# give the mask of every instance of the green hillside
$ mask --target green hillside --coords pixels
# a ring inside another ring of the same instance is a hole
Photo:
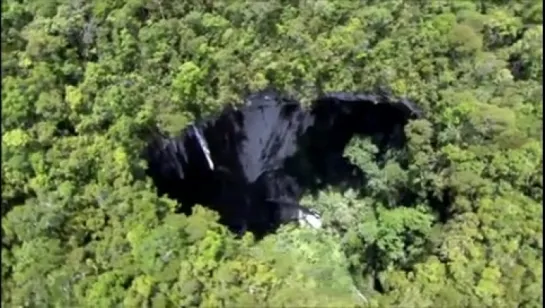
[[[462,307],[541,307],[543,303],[542,81],[543,67],[542,1],[532,0],[450,0],[272,1],[55,0],[2,0],[2,307],[388,307],[411,308]],[[138,156],[143,144],[143,133],[153,122],[174,133],[196,118],[219,111],[223,104],[240,100],[242,94],[271,84],[296,95],[305,103],[314,97],[317,83],[327,90],[356,91],[387,87],[396,95],[408,97],[424,109],[426,117],[407,126],[409,142],[405,150],[390,154],[383,164],[371,159],[376,148],[365,139],[353,139],[345,154],[369,174],[369,183],[359,191],[325,190],[302,201],[323,212],[324,231],[288,226],[256,243],[250,234],[238,240],[217,222],[217,214],[200,207],[189,217],[174,213],[175,202],[157,196]]]

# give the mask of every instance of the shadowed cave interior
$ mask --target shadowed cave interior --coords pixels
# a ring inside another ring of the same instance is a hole
[[[200,120],[188,126],[177,136],[173,137],[157,132],[152,135],[144,151],[144,158],[148,162],[147,175],[152,178],[160,195],[166,194],[181,204],[179,211],[189,215],[194,204],[200,204],[218,212],[221,223],[240,236],[250,230],[258,239],[276,230],[280,225],[293,221],[304,221],[319,228],[319,213],[298,204],[304,192],[314,192],[329,185],[344,188],[364,185],[364,171],[351,163],[343,155],[344,149],[353,136],[370,136],[379,149],[377,160],[390,148],[402,148],[405,143],[404,127],[409,120],[421,117],[422,113],[414,104],[404,99],[398,99],[384,93],[372,94],[337,92],[326,93],[315,99],[309,108],[304,108],[299,101],[274,89],[270,88],[247,95],[244,106],[238,108],[229,104],[216,116]]]

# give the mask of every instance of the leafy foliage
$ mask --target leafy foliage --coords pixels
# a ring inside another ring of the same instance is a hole
[[[535,307],[543,305],[542,291],[542,119],[542,1],[306,1],[296,5],[288,1],[21,1],[2,1],[2,305],[9,307],[115,307],[119,306],[294,307]],[[314,97],[316,83],[326,90],[359,90],[388,85],[396,95],[411,97],[426,111],[426,118],[408,125],[408,148],[375,161],[376,148],[366,139],[354,139],[346,154],[367,172],[367,184],[358,191],[324,190],[316,196],[307,196],[304,202],[322,211],[326,228],[320,232],[288,226],[258,243],[250,235],[238,240],[217,223],[216,214],[198,207],[190,218],[174,213],[174,202],[157,196],[149,180],[143,176],[139,153],[143,140],[142,132],[153,122],[174,133],[195,118],[216,112],[223,104],[270,83],[308,99]]]

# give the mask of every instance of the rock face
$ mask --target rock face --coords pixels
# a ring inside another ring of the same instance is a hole
[[[343,150],[354,134],[372,136],[381,149],[403,146],[405,139],[403,127],[410,120],[421,116],[419,109],[407,100],[393,98],[387,95],[363,94],[337,92],[324,94],[315,100],[309,109],[305,109],[298,101],[272,89],[267,89],[249,95],[245,100],[246,104],[238,109],[229,105],[217,116],[199,121],[189,126],[178,136],[172,138],[161,134],[155,134],[143,153],[148,163],[147,173],[154,181],[160,194],[165,194],[181,203],[180,211],[189,214],[193,205],[200,204],[217,211],[221,217],[220,221],[233,231],[241,234],[249,230],[259,237],[275,230],[282,224],[291,221],[305,222],[317,228],[320,224],[319,214],[298,204],[305,190],[316,188],[322,185],[361,184],[363,172],[343,157]]]

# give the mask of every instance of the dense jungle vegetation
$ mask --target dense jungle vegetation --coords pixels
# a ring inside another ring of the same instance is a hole
[[[542,75],[543,71],[542,2],[535,0],[453,0],[271,1],[55,0],[2,0],[2,307],[458,307],[542,307],[542,271]],[[188,217],[174,213],[175,202],[157,196],[138,156],[143,143],[142,131],[154,123],[171,132],[177,132],[194,118],[218,111],[224,103],[238,101],[245,92],[273,84],[307,102],[314,97],[317,82],[326,90],[367,90],[386,85],[395,95],[408,97],[423,107],[427,118],[413,122],[406,128],[410,140],[405,150],[391,154],[384,164],[371,159],[375,149],[366,139],[354,139],[345,153],[368,173],[369,183],[357,191],[326,190],[303,201],[323,212],[324,230],[288,226],[256,243],[250,234],[239,240],[216,222],[216,213],[199,207]]]

